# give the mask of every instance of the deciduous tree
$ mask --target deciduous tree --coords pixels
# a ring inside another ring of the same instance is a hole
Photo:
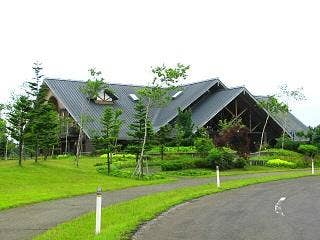
[[[262,148],[263,140],[267,124],[270,117],[270,116],[281,113],[286,114],[288,111],[288,106],[285,104],[278,101],[274,96],[271,96],[264,100],[260,100],[259,105],[262,108],[266,110],[267,115],[263,128],[261,135],[260,141],[259,152],[259,156],[260,156]]]
[[[139,91],[139,95],[144,103],[146,108],[144,131],[143,143],[142,141],[141,152],[137,164],[136,168],[134,173],[140,177],[144,176],[143,175],[143,160],[146,142],[147,141],[148,121],[150,116],[150,112],[152,108],[158,107],[162,107],[168,104],[172,97],[170,94],[176,86],[180,79],[185,79],[187,76],[187,72],[189,67],[182,64],[177,64],[177,66],[172,68],[164,65],[158,67],[152,68],[152,72],[154,76],[153,79],[149,85],[140,89]]]

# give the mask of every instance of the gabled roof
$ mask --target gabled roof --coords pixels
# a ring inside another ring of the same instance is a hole
[[[178,113],[178,108],[184,110],[188,107],[206,92],[210,90],[213,87],[217,85],[224,87],[224,85],[217,79],[210,79],[208,80],[190,84],[184,85],[172,93],[172,97],[177,91],[182,91],[182,94],[175,99],[174,99],[165,107],[157,110],[153,125],[155,129],[159,129],[160,127],[165,125],[176,117]]]
[[[217,114],[222,110],[231,102],[238,96],[245,91],[245,88],[241,87],[240,88],[228,89],[223,89],[214,93],[209,95],[206,99],[202,101],[198,104],[192,109],[192,119],[196,127],[202,127],[209,121]]]
[[[161,127],[174,120],[178,113],[178,108],[183,109],[190,108],[192,111],[192,119],[195,125],[195,129],[203,126],[238,96],[242,93],[247,93],[254,101],[258,101],[247,89],[243,87],[231,89],[226,88],[218,79],[210,79],[205,81],[184,85],[172,92],[172,96],[179,91],[183,91],[180,95],[174,99],[165,107],[152,110],[150,116],[154,127],[156,131]],[[85,85],[85,81],[77,81],[54,79],[45,79],[44,82],[77,123],[80,123],[81,116],[85,116],[90,116],[84,125],[84,131],[89,138],[99,134],[102,128],[101,122],[101,118],[105,105],[96,104],[94,101],[88,101],[85,95],[81,92],[81,88]],[[116,84],[109,84],[110,88],[118,99],[111,106],[122,109],[121,119],[123,122],[119,135],[119,140],[127,140],[131,138],[127,134],[129,127],[133,120],[135,102],[130,98],[129,94],[136,94],[138,89],[144,86]],[[273,119],[280,125],[286,126],[287,132],[305,130],[306,126],[302,123],[289,112],[287,125],[285,125],[282,116],[273,116]]]
[[[53,93],[54,96],[59,100],[74,119],[79,123],[82,115],[91,117],[84,125],[84,131],[89,138],[90,138],[98,134],[101,130],[101,124],[100,119],[105,106],[97,104],[92,101],[88,101],[85,95],[81,92],[81,88],[86,84],[82,81],[78,81],[55,79],[48,79],[50,78],[44,80],[45,83]],[[225,86],[217,79],[211,79],[201,82],[183,85],[177,90],[172,93],[172,96],[175,92],[183,90],[183,93],[175,99],[171,101],[169,105],[160,109],[154,109],[151,114],[152,123],[156,130],[175,118],[178,112],[178,107],[185,109],[212,87],[218,85]],[[129,130],[129,126],[133,120],[134,108],[135,103],[129,96],[129,94],[136,93],[142,86],[115,84],[109,84],[109,86],[114,92],[118,99],[112,106],[123,110],[121,117],[123,122],[118,139],[124,140],[129,139],[127,133]]]

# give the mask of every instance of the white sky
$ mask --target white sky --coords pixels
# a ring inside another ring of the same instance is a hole
[[[261,95],[277,93],[279,84],[287,83],[290,88],[303,87],[308,100],[291,105],[293,113],[306,124],[314,126],[320,124],[320,100],[319,95],[320,63],[320,2],[307,0],[296,1],[292,0],[233,0],[185,1],[179,0],[145,0],[125,1],[89,0],[85,1],[59,0],[27,0],[0,0],[0,79],[1,83],[0,102],[6,102],[10,95],[10,89],[17,89],[25,81],[32,77],[32,62],[38,60],[43,62],[45,76],[67,79],[87,80],[87,68],[94,66],[101,70],[109,82],[142,84],[150,79],[150,66],[162,64],[174,64],[178,62],[191,65],[192,69],[188,81],[198,81],[218,76],[228,87],[244,85],[254,94]]]

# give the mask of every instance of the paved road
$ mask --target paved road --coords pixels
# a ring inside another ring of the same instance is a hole
[[[95,207],[95,194],[84,195],[65,199],[55,200],[25,206],[2,211],[0,211],[0,240],[20,240],[29,239],[57,225],[57,224],[65,222],[83,214],[94,211]],[[166,191],[187,186],[192,186],[215,182],[215,177],[211,178],[200,178],[186,179],[171,183],[158,185],[136,187],[117,191],[103,193],[103,206],[107,206],[113,204],[136,198],[140,196],[158,192]],[[256,177],[285,174],[287,172],[278,172],[272,173],[251,174],[234,176],[222,177],[222,181],[235,179]]]
[[[136,240],[188,240],[192,239],[197,240],[270,240],[320,240],[320,177],[307,177],[303,178],[255,185],[204,197],[178,206],[163,214],[156,219],[143,226],[132,238]],[[275,210],[275,204],[279,203],[276,209],[278,213]],[[284,201],[279,202],[280,198]]]

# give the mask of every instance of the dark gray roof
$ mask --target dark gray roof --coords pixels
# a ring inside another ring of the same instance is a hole
[[[151,113],[151,120],[156,131],[162,126],[174,119],[177,115],[179,106],[183,110],[190,107],[192,111],[192,119],[196,128],[203,126],[240,94],[245,91],[255,100],[257,99],[253,96],[243,87],[231,89],[226,88],[218,79],[210,79],[205,81],[183,85],[179,89],[172,92],[172,96],[178,91],[183,91],[183,93],[173,100],[165,108],[154,109]],[[90,117],[84,126],[84,131],[89,138],[93,137],[101,132],[101,124],[100,119],[105,106],[88,100],[85,95],[81,93],[81,88],[85,85],[85,81],[77,81],[54,79],[45,79],[44,82],[51,90],[56,98],[61,102],[73,118],[79,123],[81,115]],[[111,106],[122,109],[123,111],[121,118],[123,122],[119,136],[120,141],[130,139],[127,134],[130,125],[133,119],[134,109],[135,102],[128,95],[136,92],[143,86],[126,85],[120,84],[111,84],[109,85],[118,99]],[[306,126],[302,123],[290,113],[288,115],[287,131],[305,130]],[[275,120],[280,124],[284,124],[282,116],[274,116]],[[204,97],[201,101],[197,101],[200,97]],[[206,94],[208,92],[211,94]]]
[[[295,137],[296,140],[306,140],[304,139],[299,139],[295,134],[298,132],[306,132],[308,129],[309,128],[305,125],[290,112],[286,113],[284,113],[272,114],[273,118],[279,123],[291,137]],[[256,96],[256,99],[260,100],[264,100],[268,98],[267,96]]]
[[[233,100],[246,89],[240,87],[240,88],[228,89],[221,90],[213,93],[209,95],[206,99],[200,102],[192,108],[192,119],[196,127],[202,127],[211,119],[230,103]]]
[[[165,125],[176,117],[178,113],[178,107],[182,110],[186,109],[189,105],[195,101],[200,97],[207,91],[214,86],[222,83],[217,79],[212,79],[200,82],[186,85],[182,86],[178,89],[172,93],[172,97],[177,91],[182,91],[182,94],[177,97],[177,98],[172,100],[169,105],[165,107],[158,110],[155,117],[153,124],[156,130],[160,128],[160,127]]]
[[[56,98],[62,103],[73,118],[79,123],[81,115],[91,117],[84,125],[84,130],[86,134],[90,138],[97,134],[101,131],[101,124],[100,119],[104,109],[105,105],[101,105],[88,100],[85,95],[81,92],[81,88],[86,84],[82,81],[63,80],[57,79],[45,79],[44,82],[51,90]],[[208,80],[196,83],[184,85],[180,88],[172,93],[173,94],[181,89],[184,92],[178,97],[171,101],[169,105],[163,108],[152,110],[151,117],[154,128],[157,130],[162,126],[166,124],[171,120],[175,118],[178,112],[177,108],[185,109],[204,93],[217,84],[223,85],[219,80],[215,79]],[[123,122],[119,135],[119,139],[125,140],[130,138],[127,136],[134,112],[134,101],[129,96],[129,94],[136,93],[141,86],[114,84],[109,84],[110,87],[118,98],[112,106],[116,108],[121,108],[123,111],[121,118]]]

